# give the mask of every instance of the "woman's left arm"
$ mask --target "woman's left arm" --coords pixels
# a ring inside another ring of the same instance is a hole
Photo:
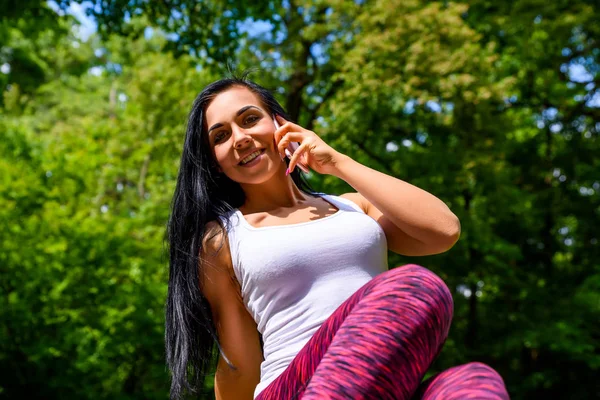
[[[277,116],[278,121],[282,126],[275,131],[274,136],[281,158],[285,156],[285,150],[291,141],[301,143],[290,159],[288,171],[292,171],[301,159],[318,173],[334,175],[344,180],[359,193],[349,193],[343,196],[358,204],[370,216],[380,224],[386,235],[389,249],[400,254],[413,256],[437,254],[449,250],[457,241],[460,235],[460,223],[458,219],[442,201],[431,194],[408,183],[377,171],[361,164],[332,148],[313,132]]]
[[[332,174],[344,180],[359,193],[348,193],[342,196],[357,203],[365,212],[380,224],[386,235],[389,250],[400,254],[414,256],[421,256],[441,253],[447,251],[457,242],[460,235],[460,221],[444,202],[428,192],[408,183],[375,170],[361,164],[347,156],[341,155],[336,162]]]

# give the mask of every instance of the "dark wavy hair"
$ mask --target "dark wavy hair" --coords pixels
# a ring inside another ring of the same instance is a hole
[[[217,221],[224,233],[226,228],[219,217],[244,204],[245,195],[240,185],[217,170],[215,160],[209,145],[206,130],[205,112],[208,106],[217,95],[233,87],[245,87],[258,96],[266,109],[271,115],[278,114],[287,119],[286,113],[270,91],[247,79],[246,75],[219,80],[206,86],[195,100],[189,115],[175,192],[172,201],[166,236],[169,258],[169,277],[165,325],[166,359],[171,375],[170,399],[180,399],[186,393],[195,394],[202,387],[207,373],[216,365],[215,345],[230,366],[234,368],[223,353],[220,346],[210,307],[199,284],[202,272],[201,247],[207,223]],[[309,195],[315,193],[296,167],[290,175],[298,188]]]

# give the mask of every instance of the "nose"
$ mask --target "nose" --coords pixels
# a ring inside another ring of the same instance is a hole
[[[251,136],[243,129],[235,125],[233,127],[232,125],[232,130],[233,142],[234,148],[238,149],[243,147],[248,144],[251,140]]]

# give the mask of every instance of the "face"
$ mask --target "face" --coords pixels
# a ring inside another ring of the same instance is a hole
[[[272,117],[256,95],[245,87],[234,87],[217,95],[208,106],[205,112],[208,140],[220,170],[231,179],[239,183],[258,184],[263,182],[272,176],[281,166],[282,162],[276,149],[273,140],[275,129]]]

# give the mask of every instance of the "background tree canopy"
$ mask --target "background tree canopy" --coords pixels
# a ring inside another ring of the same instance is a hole
[[[168,377],[164,363],[163,330],[167,274],[163,237],[180,156],[187,113],[196,94],[210,82],[233,70],[258,69],[250,78],[274,90],[294,120],[315,131],[338,150],[371,167],[420,186],[444,200],[461,219],[463,233],[460,241],[449,253],[425,258],[390,257],[390,266],[416,262],[436,271],[454,291],[455,316],[449,339],[432,371],[473,360],[486,362],[501,372],[514,399],[553,398],[600,399],[600,247],[597,236],[600,223],[600,3],[591,0],[494,2],[302,0],[252,2],[243,0],[169,1],[112,0],[37,2],[0,1],[0,273],[0,398],[167,399]],[[81,3],[97,24],[97,33],[85,39],[70,11]],[[351,188],[337,178],[312,174],[309,181],[319,190],[339,194]],[[205,398],[212,398],[210,378]]]

